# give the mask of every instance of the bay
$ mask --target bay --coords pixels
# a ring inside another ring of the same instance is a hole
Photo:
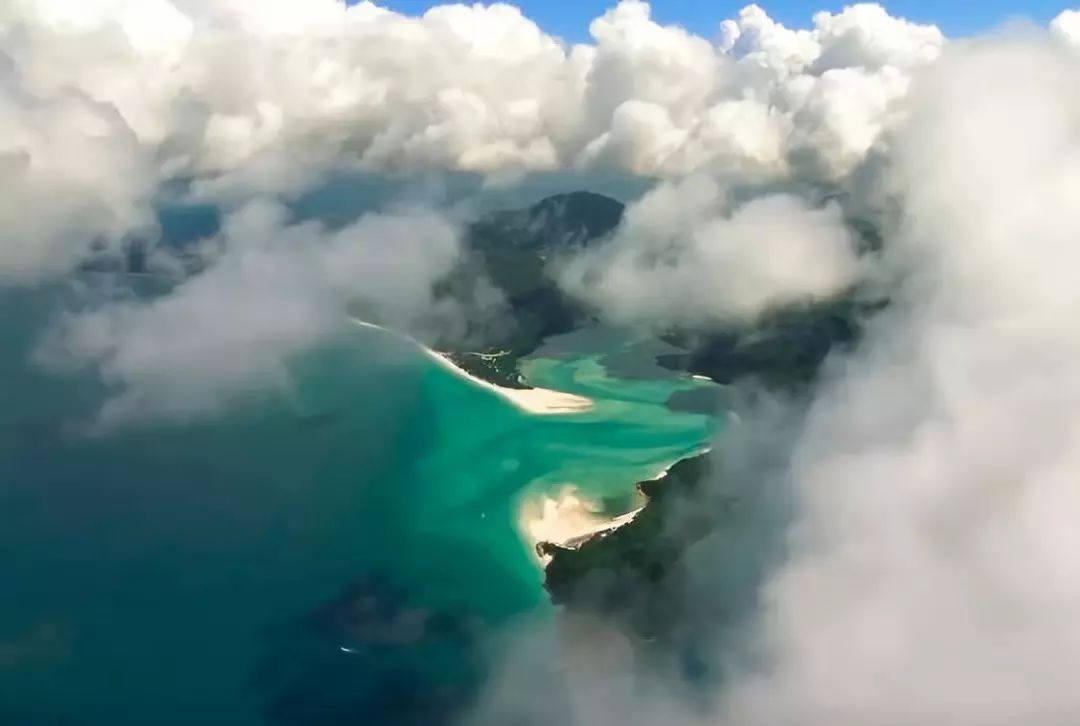
[[[91,416],[109,393],[94,375],[58,377],[30,364],[31,352],[57,305],[48,293],[7,294],[0,309],[0,588],[0,722],[18,724],[232,724],[438,723],[468,705],[486,671],[485,644],[520,617],[546,617],[542,570],[521,525],[530,504],[576,489],[580,496],[613,516],[638,505],[632,484],[705,447],[721,425],[717,418],[668,410],[663,403],[672,392],[711,384],[661,372],[619,379],[605,367],[605,357],[647,355],[650,340],[624,331],[577,335],[550,343],[522,366],[531,384],[586,395],[596,404],[585,414],[533,415],[431,361],[412,342],[383,331],[359,329],[294,361],[292,389],[230,410],[229,416],[208,421],[148,424],[87,438],[72,425]]]

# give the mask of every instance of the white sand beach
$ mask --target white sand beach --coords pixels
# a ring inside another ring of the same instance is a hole
[[[544,542],[575,549],[593,536],[613,531],[633,521],[644,507],[613,517],[602,515],[582,497],[576,487],[568,484],[556,497],[545,496],[525,503],[519,512],[519,528],[534,549],[537,544]],[[656,481],[665,477],[681,459],[662,468],[646,481]],[[686,458],[693,458],[709,452],[712,447],[706,447]],[[551,557],[540,557],[542,564],[546,566]]]
[[[575,394],[540,388],[517,389],[500,386],[484,380],[462,369],[447,357],[410,338],[426,355],[455,374],[489,390],[520,409],[530,413],[543,415],[581,413],[591,410],[594,405],[591,399]],[[356,325],[382,330],[396,335],[400,334],[369,322],[354,318]]]
[[[587,412],[594,407],[593,401],[586,397],[570,393],[541,388],[517,389],[500,386],[484,380],[466,371],[455,364],[450,359],[436,351],[423,347],[424,351],[440,364],[478,385],[488,389],[519,408],[530,413],[543,415]]]
[[[640,508],[614,518],[597,513],[579,494],[576,488],[569,486],[555,497],[545,496],[526,504],[522,507],[519,519],[519,526],[529,543],[534,546],[542,542],[573,548],[579,545],[590,537],[617,529],[632,521],[641,512]],[[541,557],[542,562],[546,565],[549,557]]]

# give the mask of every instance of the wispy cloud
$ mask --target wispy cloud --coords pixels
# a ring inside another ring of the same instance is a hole
[[[117,391],[101,413],[101,423],[107,425],[152,417],[182,419],[219,412],[243,396],[289,386],[289,363],[294,356],[331,338],[349,327],[351,310],[358,310],[400,330],[414,330],[429,324],[439,311],[449,318],[461,317],[454,301],[437,301],[433,292],[436,281],[452,268],[459,255],[459,229],[445,218],[424,210],[365,216],[345,228],[329,231],[315,223],[290,224],[282,206],[255,202],[226,218],[222,233],[208,244],[219,251],[207,270],[184,281],[166,295],[148,300],[113,302],[65,317],[45,342],[38,358],[55,367],[92,364]]]

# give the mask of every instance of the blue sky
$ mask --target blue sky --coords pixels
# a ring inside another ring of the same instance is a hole
[[[892,14],[923,22],[934,22],[950,36],[970,34],[988,29],[1018,16],[1029,17],[1044,24],[1070,4],[1060,0],[890,0],[883,3]],[[514,3],[547,31],[571,41],[588,40],[588,22],[613,4],[617,0],[518,0]],[[730,17],[750,1],[706,0],[652,0],[653,15],[660,21],[678,23],[700,34],[711,36],[722,19]],[[850,2],[827,0],[757,0],[773,17],[790,26],[807,26],[813,13],[819,10],[838,10]],[[377,4],[413,14],[440,3],[422,0],[376,0]]]

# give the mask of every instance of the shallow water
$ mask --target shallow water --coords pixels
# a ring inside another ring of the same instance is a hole
[[[294,391],[234,410],[227,419],[188,425],[155,425],[90,439],[72,432],[71,423],[89,417],[106,394],[92,377],[58,379],[28,365],[29,351],[55,304],[47,295],[22,293],[4,298],[0,313],[0,567],[5,595],[0,598],[0,724],[378,724],[437,723],[468,703],[484,671],[484,645],[516,616],[545,617],[541,570],[517,526],[522,504],[571,484],[615,512],[633,507],[633,484],[707,444],[718,423],[706,416],[669,412],[662,404],[673,391],[709,384],[683,377],[612,379],[580,333],[527,362],[523,372],[533,384],[590,396],[597,406],[583,415],[530,415],[435,364],[406,341],[381,331],[358,329],[341,342],[296,361]],[[628,357],[644,342],[607,331],[604,349]]]

